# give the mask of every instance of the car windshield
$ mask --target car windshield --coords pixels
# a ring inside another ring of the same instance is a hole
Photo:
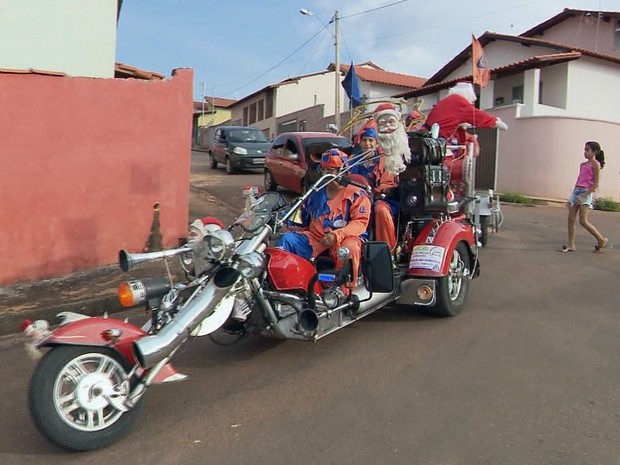
[[[229,140],[232,142],[268,142],[268,141],[264,133],[258,129],[236,129],[229,132]]]
[[[329,149],[333,147],[343,148],[352,145],[349,139],[345,137],[318,137],[316,138],[303,138],[302,143],[305,152],[322,152]]]

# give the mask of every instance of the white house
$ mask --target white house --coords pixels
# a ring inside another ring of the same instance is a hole
[[[29,0],[3,0],[0,4],[0,68],[25,70],[34,69],[64,73],[70,76],[112,78],[115,74],[116,24],[122,0],[57,0],[53,1]],[[24,34],[24,25],[27,25],[28,34]]]
[[[499,117],[509,125],[509,130],[500,133],[499,152],[496,170],[496,189],[500,192],[516,192],[538,198],[563,199],[570,194],[578,173],[578,165],[583,159],[583,147],[586,141],[597,140],[608,155],[597,195],[618,200],[620,196],[620,114],[617,110],[620,102],[620,52],[620,12],[600,12],[566,9],[561,13],[518,36],[487,32],[479,38],[491,70],[491,82],[480,91],[479,102],[480,108]],[[397,95],[412,100],[423,98],[422,110],[428,111],[457,81],[472,81],[471,44],[427,81],[423,87]]]
[[[325,71],[289,78],[264,88],[239,100],[229,107],[231,111],[231,121],[233,125],[251,125],[261,128],[269,138],[287,130],[324,130],[327,122],[333,123],[335,119],[335,67],[332,63]],[[426,81],[422,78],[386,71],[371,62],[354,65],[358,77],[360,92],[365,100],[376,100],[380,98],[388,98],[394,93],[407,91],[419,87]],[[340,87],[340,99],[341,117],[343,121],[348,120],[350,103],[345,91]],[[341,65],[339,78],[341,82],[351,65]]]

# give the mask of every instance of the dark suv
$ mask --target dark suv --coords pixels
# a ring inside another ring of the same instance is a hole
[[[266,190],[271,191],[280,186],[297,193],[303,193],[308,185],[315,181],[319,176],[317,169],[322,153],[331,148],[349,148],[351,143],[348,138],[331,133],[323,132],[291,132],[279,134],[274,141],[265,161],[264,184]]]
[[[270,142],[265,135],[260,129],[253,127],[229,126],[221,126],[216,129],[213,134],[213,139],[209,148],[209,154],[211,158],[211,168],[215,170],[220,162],[225,165],[227,174],[231,174],[244,169],[263,168],[265,161],[265,157],[270,147]]]

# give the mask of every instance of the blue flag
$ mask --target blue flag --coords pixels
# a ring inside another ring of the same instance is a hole
[[[344,79],[341,83],[347,95],[351,102],[352,108],[362,104],[362,97],[360,93],[359,87],[359,83],[354,66],[352,61],[351,65]]]

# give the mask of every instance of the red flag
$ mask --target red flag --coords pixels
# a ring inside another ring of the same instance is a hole
[[[487,60],[481,45],[474,35],[472,33],[472,52],[473,74],[473,84],[479,84],[482,88],[487,85],[490,78],[490,71]]]

